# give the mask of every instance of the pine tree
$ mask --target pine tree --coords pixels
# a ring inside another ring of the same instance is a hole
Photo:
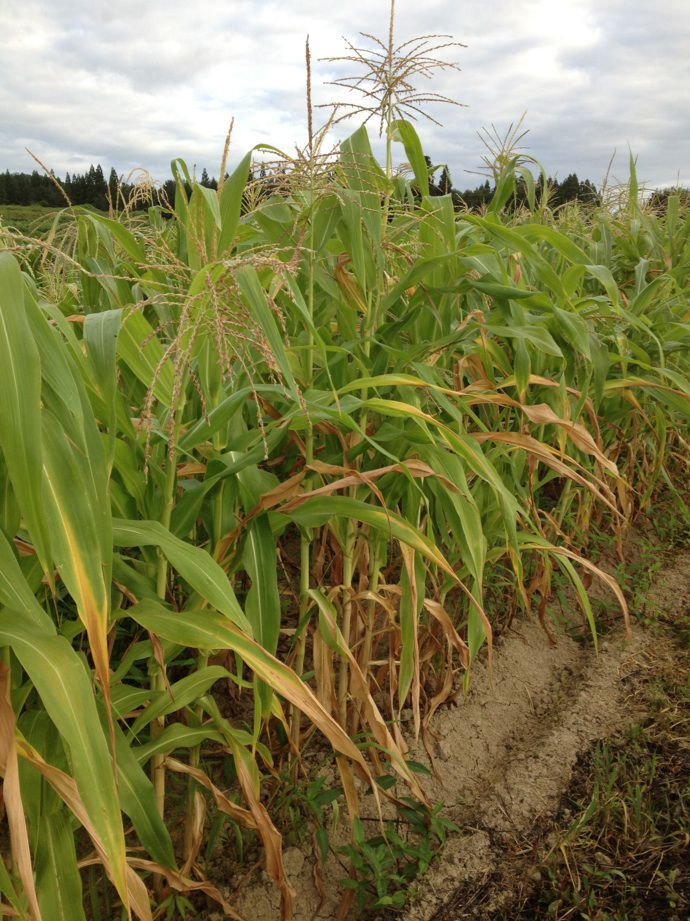
[[[111,167],[107,187],[109,201],[112,207],[117,208],[118,206],[118,177],[114,167]]]
[[[569,201],[576,200],[580,189],[580,183],[576,173],[568,175],[564,181],[560,184],[559,191],[559,196],[562,203]]]
[[[92,202],[94,206],[102,210],[106,210],[108,206],[107,197],[107,186],[102,168],[98,163],[94,173],[94,188]]]
[[[451,177],[447,166],[444,166],[439,183],[440,194],[445,195],[452,194],[453,191]]]

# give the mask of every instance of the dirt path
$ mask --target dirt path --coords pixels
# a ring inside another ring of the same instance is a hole
[[[634,669],[641,649],[641,637],[636,632],[629,643],[620,638],[602,641],[598,657],[561,635],[555,650],[542,649],[535,627],[527,624],[505,642],[497,670],[494,693],[485,686],[461,713],[444,713],[438,726],[442,749],[451,754],[443,772],[446,789],[466,800],[468,806],[456,805],[448,814],[466,830],[448,842],[441,859],[424,880],[422,897],[405,915],[409,921],[461,917],[459,902],[466,900],[465,883],[482,895],[483,910],[488,910],[504,893],[498,884],[490,894],[486,883],[500,880],[502,859],[520,849],[521,842],[555,809],[581,754],[596,740],[607,737],[633,717],[625,693],[626,676]],[[475,739],[457,761],[451,753],[463,751],[462,742],[466,724]]]
[[[463,830],[449,839],[439,860],[417,885],[418,896],[403,916],[406,921],[446,921],[484,917],[509,898],[508,882],[518,863],[522,872],[538,874],[529,856],[535,840],[548,844],[549,822],[569,784],[579,758],[590,749],[595,740],[608,738],[643,715],[638,678],[650,669],[646,651],[650,644],[642,629],[635,626],[629,639],[619,630],[601,639],[597,656],[590,641],[580,643],[560,632],[553,647],[539,624],[523,620],[496,645],[492,682],[481,662],[475,667],[470,692],[458,705],[437,713],[432,724],[435,777],[425,785],[432,800],[444,800],[447,816]],[[338,915],[337,882],[345,873],[333,860],[325,869],[325,892],[320,895],[314,883],[312,859],[294,847],[286,851],[286,867],[296,894],[295,921],[330,921]],[[690,553],[684,554],[658,576],[648,601],[670,614],[690,603]],[[273,921],[279,917],[279,900],[273,885],[265,877],[242,891],[235,905],[242,917],[256,921]],[[412,753],[417,760],[429,762],[423,749]],[[357,920],[359,913],[353,907],[346,917]]]
[[[546,666],[525,668],[518,638],[509,638],[498,658],[504,682],[497,677],[494,696],[485,686],[476,695],[485,701],[486,724],[474,729],[484,744],[480,750],[481,766],[488,780],[481,786],[474,777],[461,779],[461,789],[474,793],[469,807],[457,810],[454,818],[467,829],[447,844],[440,863],[428,874],[420,888],[420,896],[404,915],[405,921],[455,921],[484,918],[512,900],[511,882],[521,873],[540,881],[533,857],[536,846],[552,846],[549,821],[568,786],[579,758],[588,751],[594,741],[612,736],[641,717],[644,711],[640,691],[641,680],[654,668],[649,639],[638,626],[629,641],[620,635],[603,640],[598,656],[561,638]],[[690,609],[690,552],[684,552],[659,573],[647,597],[647,607],[661,610],[670,619]],[[438,730],[444,745],[456,750],[460,728],[455,721],[458,712],[442,714]],[[529,626],[522,630],[523,653],[536,652],[540,640]],[[518,686],[524,680],[530,684],[530,698],[538,701],[531,713],[520,704]],[[504,733],[500,717],[511,710],[516,723]],[[451,769],[445,785],[453,785],[459,771]],[[467,709],[471,714],[479,701],[470,701]],[[498,736],[493,746],[486,736]],[[497,753],[494,761],[489,756],[490,748]],[[468,759],[463,755],[461,764],[466,767]]]

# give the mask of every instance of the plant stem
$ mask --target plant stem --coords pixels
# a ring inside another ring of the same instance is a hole
[[[175,489],[177,469],[177,457],[175,445],[185,401],[184,392],[175,411],[175,416],[171,446],[167,454],[166,473],[163,496],[163,507],[160,521],[165,530],[169,529],[175,502]],[[165,807],[165,755],[154,755],[151,762],[151,777],[154,789],[156,804],[161,817],[164,817]],[[159,598],[164,602],[166,598],[168,571],[168,560],[159,549],[156,585],[156,591]],[[152,667],[151,690],[153,695],[165,689],[164,675],[160,666],[155,662]],[[160,717],[153,721],[151,728],[152,739],[157,738],[164,729],[165,717]]]
[[[308,595],[310,584],[311,550],[312,533],[309,528],[300,534],[300,561],[299,624],[303,623],[309,608],[310,599]],[[308,278],[307,305],[310,318],[313,318],[314,304],[314,275],[313,246],[310,246],[307,268]],[[306,648],[307,630],[305,625],[297,641],[295,668],[296,673],[301,676],[303,671]],[[308,336],[305,383],[305,389],[309,390],[313,383],[313,351],[314,343],[313,334],[310,328]],[[312,422],[308,420],[305,441],[305,467],[311,467],[314,455],[314,434]],[[292,738],[299,748],[299,711],[292,707]],[[310,230],[310,237],[313,238],[313,224]]]
[[[301,677],[304,667],[307,637],[307,627],[304,622],[310,605],[309,593],[310,581],[312,533],[310,529],[302,532],[300,536],[300,577],[298,619],[298,626],[303,624],[302,631],[298,638],[294,668],[297,675]],[[291,709],[291,737],[296,749],[300,747],[300,711],[293,705]],[[314,436],[312,424],[309,420],[305,442],[305,466],[309,467],[313,463],[314,447]],[[308,270],[309,274],[308,308],[311,316],[313,312],[313,258],[310,253]],[[310,345],[307,355],[307,368],[308,390],[311,386],[313,373],[313,338],[310,331]]]
[[[188,778],[185,811],[185,821],[183,850],[185,863],[189,862],[194,843],[193,837],[194,831],[194,804],[197,785],[192,777]],[[224,489],[225,483],[221,480],[214,497],[213,542],[214,551],[218,545],[223,535],[222,521]],[[189,762],[191,767],[198,768],[200,764],[201,745],[197,744],[190,749]],[[197,656],[196,667],[199,672],[207,666],[209,656],[207,652],[200,651]],[[223,448],[223,440],[220,432],[216,432],[213,437],[213,445],[216,452],[220,453]],[[197,718],[201,719],[203,712],[203,708],[199,707],[195,710]]]
[[[174,502],[174,490],[176,478],[176,456],[174,451],[168,455],[164,493],[164,504],[160,523],[167,529],[170,524]],[[154,788],[156,802],[159,813],[163,818],[165,807],[165,780],[164,755],[154,755],[151,762],[151,777]],[[168,566],[167,559],[159,549],[159,555],[156,586],[157,596],[164,601],[166,597]],[[161,667],[156,663],[154,667],[151,683],[151,690],[154,695],[161,691],[165,690],[164,676]],[[163,730],[165,722],[164,717],[160,717],[153,721],[151,728],[151,734],[153,739],[157,738]]]
[[[311,92],[311,59],[309,41],[308,37],[305,48],[306,74],[306,92],[309,164],[308,208],[307,219],[309,223],[307,267],[307,307],[310,323],[307,333],[307,343],[304,374],[304,386],[307,391],[313,387],[314,365],[314,338],[313,329],[314,307],[314,206],[315,202],[313,118]],[[305,529],[300,535],[300,578],[298,616],[298,627],[302,624],[302,633],[298,636],[294,668],[297,675],[301,677],[303,673],[307,638],[307,626],[305,622],[310,602],[309,596],[311,561],[311,548],[312,534],[311,529]],[[312,422],[308,418],[305,442],[305,467],[311,467],[314,455],[314,434]],[[290,725],[291,737],[295,750],[300,749],[300,711],[292,705]]]
[[[164,502],[160,523],[167,529],[170,524],[174,502],[174,493],[176,478],[176,455],[173,447],[168,453],[164,491]],[[151,777],[157,809],[163,820],[165,813],[166,775],[164,754],[157,754],[151,758]],[[159,548],[156,587],[157,594],[161,600],[165,602],[168,571],[168,561]],[[152,697],[165,690],[164,674],[161,666],[154,659],[152,663],[152,674],[150,685]],[[165,717],[159,717],[151,723],[151,736],[154,741],[163,731],[165,724]],[[163,893],[164,885],[163,877],[155,875],[153,883],[155,895],[160,899]]]
[[[350,641],[352,613],[352,583],[354,568],[354,552],[357,533],[354,521],[348,518],[345,545],[343,551],[343,588],[342,621],[341,630],[345,644],[350,648]],[[347,727],[347,700],[349,677],[349,664],[347,659],[343,657],[340,662],[340,668],[338,678],[338,701],[340,722],[345,730]]]

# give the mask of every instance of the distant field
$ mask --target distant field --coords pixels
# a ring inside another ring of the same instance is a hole
[[[46,232],[50,227],[56,215],[60,209],[33,204],[31,205],[0,205],[0,220],[5,226],[12,227],[24,233],[39,234]]]

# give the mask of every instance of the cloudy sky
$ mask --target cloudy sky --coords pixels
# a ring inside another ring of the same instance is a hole
[[[343,36],[356,40],[359,30],[387,36],[389,0],[299,0],[88,0],[0,0],[0,169],[32,170],[27,146],[59,174],[81,170],[98,162],[123,174],[138,164],[164,179],[170,159],[178,155],[216,174],[229,119],[235,117],[232,151],[235,158],[255,144],[270,143],[285,149],[305,142],[304,39],[309,33],[313,57],[314,102],[330,102],[335,94],[326,82],[355,71],[319,59],[344,52]],[[572,170],[599,183],[615,150],[614,176],[625,180],[629,147],[637,156],[640,178],[650,185],[690,184],[690,14],[686,0],[545,0],[397,0],[396,38],[401,41],[423,33],[448,33],[468,47],[451,49],[448,55],[462,70],[441,72],[432,88],[465,104],[467,108],[435,107],[429,111],[445,125],[419,124],[424,147],[435,163],[448,162],[456,187],[473,186],[483,150],[476,132],[493,123],[501,133],[525,111],[526,145],[551,174],[563,178]],[[344,138],[349,128],[342,124],[335,135]]]

